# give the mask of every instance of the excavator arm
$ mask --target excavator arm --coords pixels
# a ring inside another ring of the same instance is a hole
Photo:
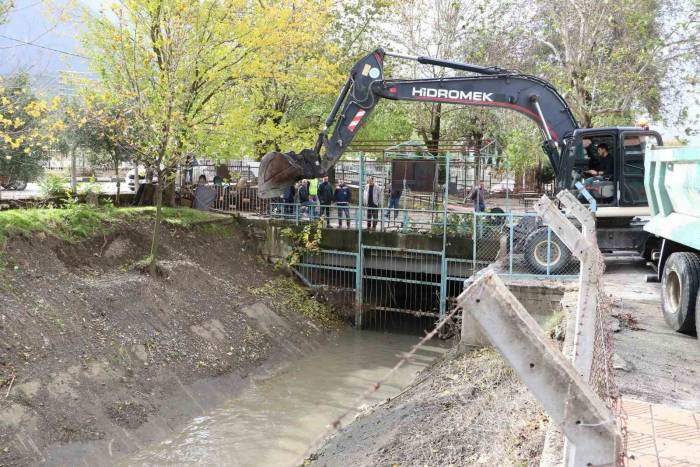
[[[266,154],[260,162],[258,195],[265,198],[279,196],[285,188],[302,178],[311,178],[324,175],[336,164],[364,123],[368,119],[380,98],[405,101],[436,102],[510,109],[529,117],[540,126],[544,141],[543,147],[559,180],[568,166],[562,162],[567,144],[578,125],[569,107],[559,93],[547,82],[539,78],[493,67],[489,68],[426,57],[414,57],[388,53],[379,49],[364,57],[355,64],[332,109],[313,149],[305,149],[300,154],[273,152]],[[434,79],[384,80],[384,60],[386,56],[415,60],[421,63],[478,73],[474,76]],[[330,138],[327,133],[332,126],[333,130]]]

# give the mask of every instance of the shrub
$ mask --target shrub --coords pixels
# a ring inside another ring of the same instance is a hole
[[[44,197],[55,197],[60,196],[65,194],[66,190],[66,184],[68,180],[65,174],[60,174],[50,173],[40,182],[40,188],[41,192]]]
[[[80,183],[77,188],[78,194],[82,196],[86,196],[90,194],[100,195],[102,192],[102,188],[96,181],[94,177],[91,177],[89,182]]]

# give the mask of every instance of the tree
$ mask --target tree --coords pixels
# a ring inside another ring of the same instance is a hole
[[[255,63],[246,60],[251,50],[243,41],[264,40],[264,29],[250,18],[248,2],[241,0],[202,0],[193,2],[184,0],[125,0],[112,7],[112,16],[103,15],[91,19],[85,41],[95,67],[99,71],[106,98],[113,103],[126,102],[130,110],[130,124],[144,128],[133,148],[138,158],[150,169],[157,173],[158,181],[155,193],[156,214],[151,248],[150,269],[155,272],[157,261],[163,190],[175,167],[184,161],[186,152],[197,144],[195,137],[203,133],[205,128],[220,124],[225,103],[233,98],[233,86],[244,76],[244,65],[255,68]]]
[[[130,110],[124,103],[115,102],[103,94],[89,91],[82,102],[67,106],[65,110],[67,127],[63,135],[64,139],[71,142],[75,147],[79,146],[91,150],[93,162],[99,164],[105,164],[114,170],[117,181],[117,189],[116,204],[119,205],[120,191],[121,187],[119,169],[121,163],[129,161],[140,136],[137,132],[138,125],[132,125],[129,118]]]
[[[413,55],[429,55],[461,62],[468,62],[486,65],[499,65],[512,25],[512,16],[502,14],[503,10],[510,8],[511,2],[507,0],[498,2],[487,0],[477,0],[469,4],[445,0],[412,0],[402,3],[392,10],[390,29],[387,34],[392,43],[397,44],[401,50]],[[439,103],[422,103],[411,105],[415,129],[422,137],[429,151],[434,154],[438,153],[441,139],[464,140],[471,146],[479,148],[485,136],[497,128],[497,113],[484,109]],[[460,76],[463,72],[441,67],[420,65],[414,62],[396,64],[396,72],[417,78]]]
[[[655,0],[539,0],[531,3],[527,10],[533,12],[529,24],[523,24],[536,52],[538,72],[547,76],[564,95],[583,127],[633,123],[641,113],[657,117],[674,98],[668,91],[674,87],[673,72],[681,66],[693,65],[697,69],[700,44],[700,5],[693,1],[670,2]]]
[[[247,148],[259,158],[269,151],[292,147],[303,147],[311,145],[315,139],[326,113],[339,89],[346,73],[338,66],[338,45],[333,42],[328,31],[335,21],[332,3],[328,0],[283,0],[262,2],[255,8],[253,21],[260,30],[256,41],[247,41],[248,47],[256,50],[255,59],[257,66],[247,78],[241,89],[245,97],[235,103],[238,108],[229,113],[226,127],[227,133],[237,135],[241,145]]]
[[[7,20],[7,16],[9,12],[13,7],[15,2],[11,1],[4,0],[0,2],[0,24],[4,24]]]
[[[393,16],[394,32],[389,32],[389,37],[403,49],[412,55],[431,55],[454,59],[454,45],[458,43],[457,38],[459,32],[456,26],[462,13],[466,6],[459,2],[436,0],[412,0],[398,4]],[[436,103],[413,104],[415,129],[422,138],[430,153],[438,155],[443,119],[443,103]],[[395,69],[410,73],[413,78],[435,77],[439,78],[454,75],[452,71],[445,68],[408,63],[399,65]]]
[[[248,47],[256,51],[255,60],[258,65],[240,85],[236,100],[229,103],[224,114],[224,121],[207,140],[214,149],[207,152],[235,158],[251,156],[259,158],[271,150],[284,150],[312,146],[351,66],[356,59],[377,43],[369,45],[369,38],[374,36],[381,13],[387,4],[386,0],[332,2],[327,0],[259,1],[253,12],[256,24],[264,30],[260,40],[247,41]]]
[[[410,139],[412,135],[414,127],[409,108],[405,104],[400,102],[384,101],[379,104],[372,113],[359,134],[356,140],[369,141],[375,140],[392,141],[402,141]]]
[[[50,103],[37,98],[30,89],[29,79],[26,74],[21,73],[7,78],[0,77],[0,175],[11,180],[29,181],[37,177],[43,169],[42,163],[48,158],[49,145],[56,142],[56,134],[63,129],[63,122],[59,120],[52,120],[51,112],[57,108],[59,100],[55,99]]]
[[[532,173],[532,169],[536,167],[541,169],[543,161],[546,158],[541,148],[541,133],[534,123],[527,126],[521,125],[514,125],[500,135],[499,139],[504,149],[504,153],[508,168],[511,172],[516,180],[521,180],[523,188],[527,183],[528,175]]]

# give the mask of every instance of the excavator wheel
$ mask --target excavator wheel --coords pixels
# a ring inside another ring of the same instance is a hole
[[[524,258],[530,270],[537,274],[564,274],[566,268],[570,263],[572,255],[570,251],[556,235],[552,233],[548,239],[547,228],[542,227],[529,235],[526,239],[523,248]]]

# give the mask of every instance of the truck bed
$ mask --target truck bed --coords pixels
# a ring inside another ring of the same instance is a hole
[[[674,241],[700,251],[700,147],[660,147],[647,150],[645,157],[645,186],[649,202],[652,218],[645,226],[645,230],[659,237]]]

